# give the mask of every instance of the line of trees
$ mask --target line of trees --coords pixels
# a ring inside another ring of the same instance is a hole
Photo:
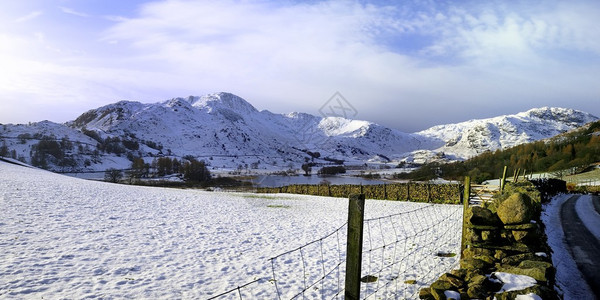
[[[143,158],[137,157],[133,159],[129,169],[124,172],[115,168],[108,169],[105,173],[105,181],[114,182],[119,182],[126,176],[131,182],[136,179],[155,177],[161,177],[169,175],[178,174],[185,180],[189,182],[206,182],[211,179],[211,175],[204,161],[199,161],[192,157],[187,157],[180,160],[176,158],[164,157],[156,158],[150,163],[146,163]]]

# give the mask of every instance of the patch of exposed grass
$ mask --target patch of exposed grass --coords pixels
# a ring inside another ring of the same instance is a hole
[[[450,253],[442,252],[438,252],[436,255],[436,256],[441,257],[452,257],[456,256],[456,253]]]
[[[247,198],[261,199],[265,199],[276,200],[281,198],[274,196],[272,196],[256,194],[247,194],[249,195],[245,195],[242,197]]]
[[[268,208],[289,208],[292,206],[286,205],[267,205]]]

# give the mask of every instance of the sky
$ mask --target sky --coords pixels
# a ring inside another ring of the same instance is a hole
[[[590,1],[438,1],[420,0],[386,1],[338,0],[322,1],[266,0],[174,1],[108,0],[0,0],[0,123],[24,123],[45,120],[64,122],[74,119],[85,111],[122,100],[153,103],[173,98],[221,92],[231,92],[247,100],[258,109],[277,113],[304,112],[318,115],[331,98],[342,95],[355,111],[353,118],[367,120],[407,132],[415,132],[436,125],[516,113],[537,107],[550,106],[573,108],[600,116],[600,1]]]

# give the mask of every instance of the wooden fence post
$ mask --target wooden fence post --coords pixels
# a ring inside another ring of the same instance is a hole
[[[502,193],[506,182],[506,180],[507,166],[504,166],[503,174],[500,182],[500,193]]]
[[[362,259],[363,233],[364,212],[365,198],[365,194],[352,194],[349,198],[347,245],[345,289],[345,299],[350,300],[358,300],[360,297],[360,291]]]
[[[462,229],[461,244],[461,248],[460,257],[462,258],[463,253],[466,248],[466,227],[465,229],[466,223],[466,213],[469,206],[470,194],[471,185],[470,182],[470,177],[466,175],[464,184],[463,203],[463,218]]]

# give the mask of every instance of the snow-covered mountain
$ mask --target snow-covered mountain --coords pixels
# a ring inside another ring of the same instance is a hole
[[[435,126],[416,134],[445,141],[442,147],[435,149],[436,152],[442,152],[463,159],[477,155],[487,151],[508,148],[521,144],[535,141],[551,137],[579,127],[587,123],[598,120],[598,118],[587,113],[567,108],[544,107],[533,109],[513,115],[507,115],[486,119],[472,120],[460,123]]]
[[[284,157],[290,162],[303,162],[306,151],[319,152],[325,157],[347,160],[367,160],[377,156],[389,156],[435,145],[432,138],[402,132],[384,127],[371,122],[331,117],[324,118],[302,113],[276,114],[266,111],[258,111],[249,103],[240,97],[227,93],[219,93],[200,97],[176,98],[158,104],[143,104],[136,102],[120,102],[89,111],[67,125],[78,130],[91,130],[99,132],[101,136],[133,136],[140,141],[152,141],[163,146],[162,153],[177,156],[191,155],[197,157],[218,157],[255,156],[263,159]]]
[[[276,114],[265,110],[259,111],[241,97],[228,93],[219,93],[199,97],[175,98],[163,102],[150,104],[128,101],[119,102],[88,111],[73,121],[61,125],[46,121],[27,125],[3,125],[0,130],[6,155],[19,157],[28,162],[34,159],[41,159],[39,141],[45,138],[44,148],[62,148],[61,156],[46,163],[53,170],[103,170],[109,167],[126,168],[133,157],[143,157],[147,161],[160,156],[184,157],[189,156],[205,160],[214,168],[230,169],[251,164],[259,168],[297,168],[308,160],[325,163],[340,159],[351,164],[362,164],[370,162],[397,162],[401,161],[420,162],[434,158],[461,159],[483,152],[550,137],[598,119],[590,114],[569,109],[555,108],[541,108],[513,115],[439,126],[415,133],[405,133],[370,122],[333,117],[323,117],[302,113]],[[60,145],[51,144],[51,139]]]

